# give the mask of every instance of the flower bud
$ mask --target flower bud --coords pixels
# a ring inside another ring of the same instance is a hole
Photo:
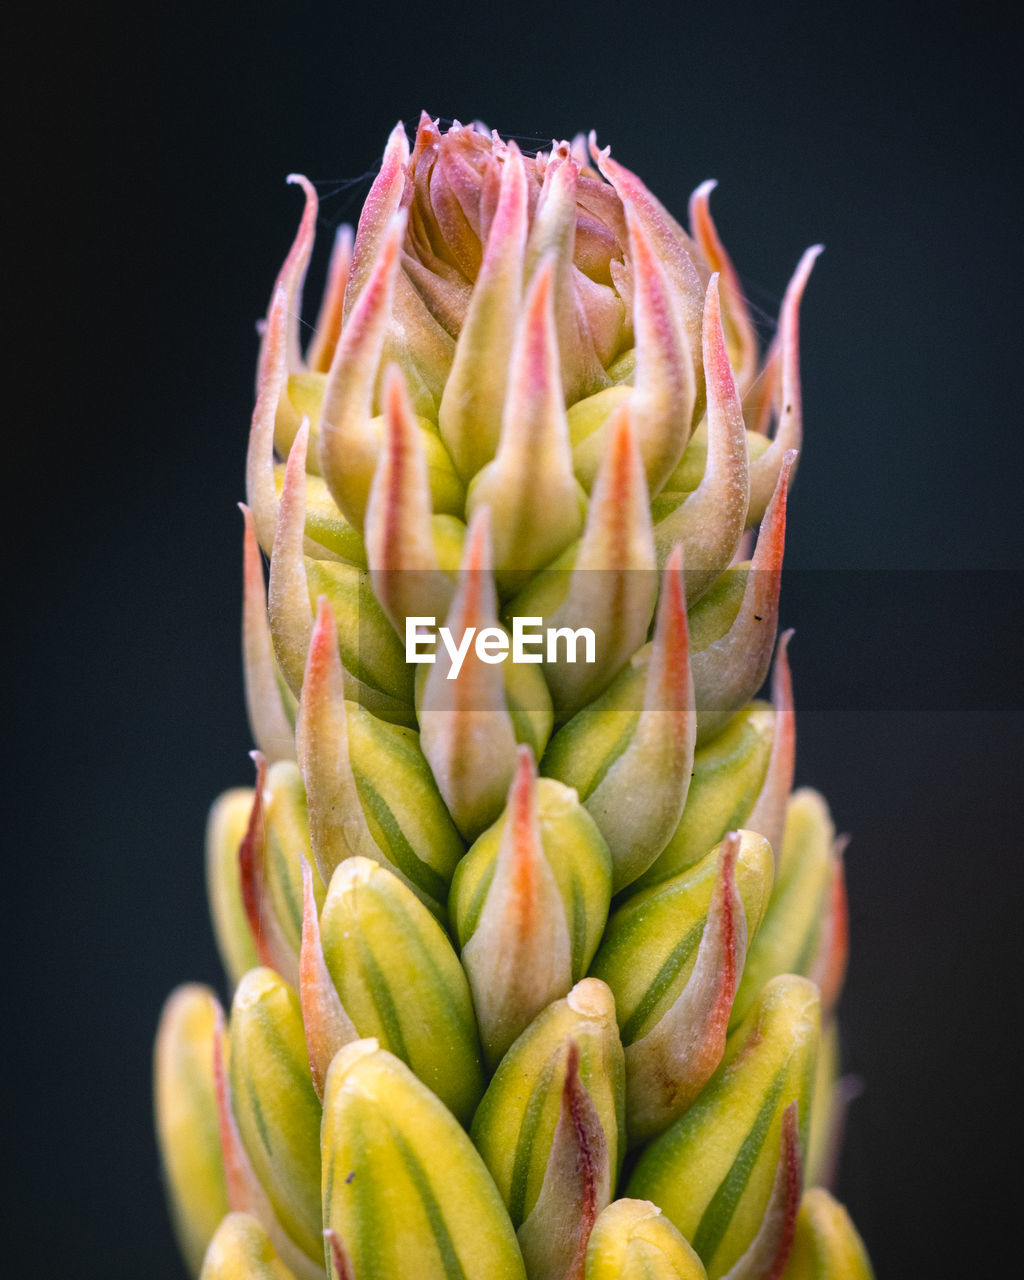
[[[698,1256],[675,1227],[653,1202],[621,1198],[611,1204],[598,1216],[587,1247],[585,1280],[706,1280],[706,1272]]]
[[[597,1214],[608,1203],[624,1150],[623,1137],[624,1068],[611,993],[603,983],[589,977],[576,985],[567,997],[552,1004],[525,1030],[502,1060],[473,1119],[472,1135],[516,1224],[528,1271],[531,1276],[581,1276],[587,1239]]]
[[[800,1151],[805,1145],[820,1019],[817,989],[805,979],[785,975],[770,981],[741,1027],[730,1039],[722,1063],[695,1103],[645,1151],[629,1183],[629,1194],[655,1201],[703,1259],[711,1280],[723,1276],[750,1251],[775,1258],[785,1249],[786,1206],[799,1194]]]
[[[218,1002],[210,989],[195,984],[178,987],[169,997],[162,1012],[154,1055],[156,1129],[176,1236],[192,1275],[196,1274],[217,1224],[230,1209],[221,1151],[213,1067],[213,1040],[217,1030]]]
[[[352,858],[340,864],[333,877],[320,922],[325,961],[344,1009],[360,1037],[375,1037],[381,1046],[403,1060],[463,1124],[468,1124],[484,1090],[478,1033],[467,978],[445,932],[418,898],[389,871],[368,859]]]
[[[743,966],[748,938],[755,935],[772,891],[772,853],[764,838],[750,832],[734,832],[694,867],[664,884],[635,895],[611,917],[591,970],[612,988],[626,1052],[627,1084],[627,1123],[632,1142],[661,1131],[692,1103],[721,1060],[730,1011]]]
[[[205,1254],[198,1280],[295,1280],[294,1275],[277,1256],[269,1237],[259,1222],[248,1213],[236,1212],[227,1215],[220,1224]]]
[[[230,1048],[229,1071],[233,1112],[245,1151],[283,1229],[311,1260],[323,1257],[319,1194],[320,1152],[320,1106],[313,1088],[298,996],[280,976],[269,968],[250,970],[238,986],[232,1006],[229,1038]]]
[[[344,1046],[335,1057],[328,1074],[323,1110],[323,1218],[359,1280],[392,1280],[401,1275],[421,1280],[450,1280],[454,1276],[485,1277],[489,1280],[526,1280],[522,1259],[510,1219],[484,1162],[457,1121],[430,1090],[398,1059],[369,1038]]]
[[[793,1250],[782,1280],[874,1280],[874,1273],[865,1248],[845,1209],[824,1189],[815,1186],[804,1193],[797,1219]]]
[[[529,748],[522,747],[505,814],[479,838],[459,866],[452,883],[450,910],[473,994],[486,1056],[495,1065],[518,1034],[553,1000],[560,998],[585,974],[606,922],[611,892],[611,859],[601,834],[572,789],[550,778],[538,778]]]

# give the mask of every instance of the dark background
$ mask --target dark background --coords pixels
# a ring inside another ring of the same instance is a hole
[[[827,792],[849,848],[854,953],[842,1013],[848,1063],[866,1084],[851,1113],[841,1187],[883,1276],[972,1274],[992,1267],[1019,1179],[1019,988],[1021,715],[1017,517],[1021,484],[1019,130],[1013,79],[1021,48],[993,8],[668,5],[356,8],[328,3],[183,3],[45,14],[23,56],[15,125],[30,167],[10,172],[40,249],[8,241],[8,266],[29,266],[38,314],[18,319],[34,350],[7,385],[9,530],[14,533],[12,640],[25,647],[7,663],[15,805],[5,910],[15,948],[6,983],[24,1002],[13,1023],[9,1219],[30,1244],[36,1273],[92,1277],[182,1277],[163,1207],[150,1115],[149,1047],[164,994],[183,978],[222,982],[203,903],[201,844],[206,808],[218,790],[250,779],[237,640],[243,467],[259,317],[301,209],[284,175],[304,170],[321,189],[321,250],[337,222],[355,218],[391,125],[420,111],[486,122],[535,146],[589,127],[680,216],[696,183],[718,177],[713,209],[767,333],[789,274],[807,243],[827,244],[805,298],[803,358],[807,441],[792,509],[783,620],[799,629],[792,652],[801,714],[798,778]]]

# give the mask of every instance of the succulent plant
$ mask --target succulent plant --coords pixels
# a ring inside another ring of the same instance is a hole
[[[423,116],[411,149],[401,125],[392,134],[355,231],[337,232],[319,319],[304,352],[300,343],[301,295],[318,217],[316,190],[301,177],[306,207],[265,316],[245,478],[243,652],[256,784],[221,796],[209,817],[206,867],[214,928],[234,995],[227,1016],[210,988],[182,986],[167,1002],[156,1047],[156,1115],[171,1208],[187,1265],[205,1280],[251,1277],[352,1280],[608,1280],[870,1276],[870,1265],[849,1218],[822,1187],[834,1162],[840,1104],[835,1011],[847,953],[842,851],[823,798],[793,786],[795,730],[786,634],[776,643],[787,499],[802,438],[797,313],[817,248],[800,259],[765,354],[709,211],[710,182],[693,193],[688,234],[633,173],[582,137],[531,156],[478,125],[447,129]]]

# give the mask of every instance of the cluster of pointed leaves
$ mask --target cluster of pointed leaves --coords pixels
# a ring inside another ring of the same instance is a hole
[[[817,249],[804,254],[783,300],[776,336],[763,359],[735,272],[710,219],[708,182],[693,194],[687,233],[633,174],[582,138],[529,158],[480,126],[440,129],[424,117],[412,146],[397,127],[356,228],[337,232],[319,319],[305,352],[299,342],[301,295],[318,217],[316,190],[300,177],[306,208],[265,317],[246,475],[243,648],[256,784],[221,796],[208,823],[207,877],[214,927],[234,994],[229,1017],[208,988],[183,986],[167,1002],[156,1049],[157,1121],[172,1209],[187,1264],[206,1280],[639,1280],[643,1277],[869,1277],[871,1268],[848,1217],[826,1192],[842,1115],[834,1009],[847,956],[842,850],[821,797],[792,789],[795,741],[787,639],[775,643],[788,490],[801,441],[797,312]],[[597,635],[595,661],[568,661],[568,643],[515,664],[438,644],[433,664],[406,662],[406,619],[427,617],[505,648],[516,617]],[[755,700],[775,656],[770,701]]]

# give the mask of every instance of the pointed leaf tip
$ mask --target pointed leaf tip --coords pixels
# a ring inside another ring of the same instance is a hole
[[[759,344],[738,274],[720,238],[710,211],[710,194],[718,185],[716,180],[707,180],[696,189],[691,197],[689,208],[691,233],[713,272],[720,274],[724,316],[732,363],[736,372],[736,379],[740,392],[744,393],[756,375],[759,350]]]
[[[321,408],[319,455],[321,471],[342,513],[357,529],[361,529],[379,451],[379,440],[371,424],[375,386],[391,317],[401,259],[400,250],[405,231],[405,210],[394,213],[383,229],[376,258],[367,273],[365,283],[344,324],[324,386]]]
[[[278,405],[287,385],[288,295],[284,284],[278,284],[275,288],[267,315],[257,380],[257,395],[251,423],[246,460],[246,492],[248,505],[252,511],[256,531],[261,548],[269,556],[272,548],[277,519],[278,500],[274,478],[274,432]]]

